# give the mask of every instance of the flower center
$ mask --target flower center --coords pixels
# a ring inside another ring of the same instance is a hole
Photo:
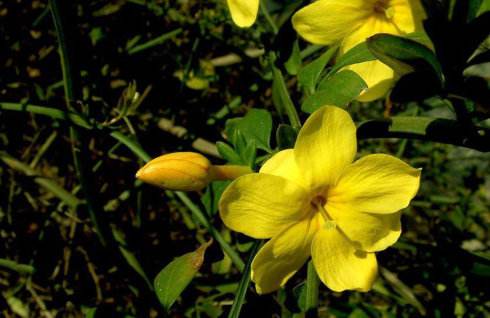
[[[334,228],[336,227],[336,223],[328,213],[324,207],[327,201],[325,197],[321,195],[317,195],[311,200],[311,204],[314,208],[316,212],[320,213],[324,221],[325,222],[323,226],[328,229]]]
[[[390,0],[379,0],[377,1],[376,1],[373,7],[373,10],[376,15],[379,15],[386,19],[391,20],[392,19],[394,14],[393,9],[389,4]]]

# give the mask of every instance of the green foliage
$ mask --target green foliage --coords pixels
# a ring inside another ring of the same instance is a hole
[[[324,78],[318,85],[317,91],[312,95],[306,98],[301,107],[302,111],[309,113],[313,112],[322,106],[327,105],[333,105],[341,107],[345,107],[356,98],[358,97],[363,90],[367,89],[367,85],[361,77],[354,72],[349,70],[344,70]]]
[[[270,137],[272,130],[272,119],[271,115],[268,111],[259,109],[251,109],[247,114],[247,115],[242,118],[231,119],[227,121],[225,132],[231,139],[233,144],[236,145],[240,142],[240,135],[249,142],[254,141],[258,148],[266,151],[270,151]]]
[[[199,271],[203,263],[206,250],[213,241],[210,241],[202,245],[196,251],[185,254],[176,258],[162,269],[155,278],[154,283],[155,291],[160,302],[167,312],[173,304]]]
[[[314,94],[316,86],[324,69],[329,61],[333,58],[338,49],[337,47],[331,47],[319,57],[313,61],[301,68],[298,74],[298,81],[300,85],[304,88],[304,90],[310,94]]]
[[[369,50],[382,62],[391,67],[397,74],[404,75],[411,72],[423,72],[431,69],[440,80],[442,82],[443,80],[442,69],[434,53],[427,47],[413,40],[387,34],[378,34],[369,38],[366,42]]]

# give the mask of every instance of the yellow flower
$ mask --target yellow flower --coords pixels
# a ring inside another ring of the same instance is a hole
[[[212,165],[207,158],[200,154],[192,152],[176,152],[160,156],[150,161],[136,173],[136,177],[144,182],[166,189],[181,191],[196,191],[201,190],[207,186],[211,181],[218,180],[231,180],[248,173],[252,172],[250,168],[245,166],[229,165]]]
[[[421,171],[413,168],[395,157],[383,154],[369,155],[353,162],[356,152],[356,128],[348,112],[336,107],[326,106],[312,113],[300,131],[294,149],[280,151],[265,163],[258,173],[248,174],[233,181],[225,191],[220,201],[220,216],[227,227],[257,239],[271,239],[261,248],[252,263],[252,278],[259,293],[268,293],[281,287],[311,256],[318,275],[324,284],[334,291],[353,290],[368,291],[377,275],[377,262],[374,252],[380,251],[395,243],[400,235],[400,210],[407,206],[418,190]]]
[[[259,0],[226,0],[234,23],[240,27],[249,27],[255,22],[257,15],[259,7]]]
[[[292,18],[293,26],[302,37],[313,43],[326,45],[340,43],[340,54],[344,53],[368,38],[378,33],[387,33],[402,36],[410,33],[422,31],[422,20],[426,17],[419,0],[318,0],[298,11]],[[360,75],[370,88],[357,99],[361,101],[371,101],[384,96],[394,83],[395,73],[391,68],[378,61],[371,61],[352,65],[347,67]]]

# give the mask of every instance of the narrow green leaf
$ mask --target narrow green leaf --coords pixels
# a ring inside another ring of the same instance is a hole
[[[329,70],[328,76],[335,73],[344,67],[349,65],[356,64],[368,61],[376,60],[376,58],[371,52],[368,48],[366,42],[362,42],[354,47],[338,58],[334,66]]]
[[[89,122],[80,115],[76,113],[67,111],[63,111],[55,108],[35,105],[29,104],[0,102],[0,109],[2,110],[21,111],[36,114],[47,116],[52,118],[52,119],[68,121],[78,126],[88,129],[92,129],[93,127]]]
[[[302,61],[299,47],[298,40],[295,40],[293,44],[293,48],[291,54],[291,55],[284,65],[287,71],[290,75],[296,75],[300,69],[301,67],[301,63]]]
[[[141,264],[133,252],[123,246],[119,246],[119,249],[122,255],[130,267],[137,273],[141,276],[150,289],[152,289],[152,285],[142,267]]]
[[[178,191],[174,192],[166,191],[166,194],[170,192],[173,196],[173,193],[187,206],[196,220],[207,229],[210,234],[220,245],[223,251],[232,261],[239,271],[244,269],[245,265],[239,254],[230,246],[226,240],[214,226],[209,221],[199,207],[195,205],[189,197],[183,192]]]
[[[223,142],[217,141],[219,142],[216,142],[217,149],[220,155],[228,162],[234,164],[242,164],[241,158],[240,157],[231,146]]]
[[[161,35],[140,45],[135,46],[131,48],[127,51],[129,55],[132,55],[140,52],[154,47],[162,44],[166,41],[171,39],[179,34],[183,31],[181,28],[177,28],[179,29],[176,29]]]
[[[235,298],[233,302],[232,308],[231,308],[229,313],[228,318],[239,318],[240,314],[250,282],[251,278],[251,265],[254,258],[262,243],[262,241],[258,240],[253,245],[248,258],[247,263],[244,270],[243,270],[241,279],[237,290],[235,294]]]
[[[280,113],[283,109],[288,117],[290,123],[293,128],[298,129],[302,126],[294,104],[289,94],[287,85],[283,76],[280,70],[274,66],[272,68],[273,74],[272,97],[274,104]]]
[[[306,98],[302,105],[302,110],[310,114],[322,106],[327,105],[335,105],[340,107],[344,107],[353,100],[358,97],[363,90],[367,89],[367,85],[361,77],[354,72],[349,70],[344,70],[325,78],[319,85],[318,91],[314,94]]]
[[[127,243],[125,238],[125,234],[119,229],[114,226],[111,228],[113,236],[115,240],[119,245],[118,247],[123,257],[127,263],[137,274],[141,276],[151,290],[153,287],[141,264],[134,253],[127,248]]]
[[[176,258],[162,269],[156,277],[154,281],[154,286],[156,294],[160,302],[167,312],[180,295],[189,284],[202,266],[204,259],[206,249],[211,245],[212,240],[200,246],[196,251],[188,253]]]
[[[305,310],[307,313],[312,312],[317,312],[319,292],[320,281],[312,261],[311,259],[308,263],[307,270],[306,290],[305,301]]]
[[[326,52],[316,59],[303,67],[301,69],[298,73],[298,81],[301,86],[305,89],[305,91],[311,94],[315,91],[316,84],[322,72],[325,68],[327,64],[332,58],[337,51],[338,47],[334,46],[329,48]]]
[[[423,71],[428,69],[432,69],[440,80],[442,82],[443,78],[442,69],[435,55],[428,47],[413,40],[389,34],[377,34],[367,39],[367,45],[369,49],[378,59],[392,68],[399,74],[406,74],[415,71]]]

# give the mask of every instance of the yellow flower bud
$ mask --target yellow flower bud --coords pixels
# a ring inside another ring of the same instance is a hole
[[[177,152],[160,156],[150,161],[136,173],[136,177],[144,182],[167,189],[185,191],[196,191],[205,188],[211,180],[211,162],[205,157],[197,153],[189,152]]]
[[[218,180],[232,180],[242,175],[253,172],[250,168],[245,166],[227,165],[212,165],[208,159],[200,154],[192,152],[177,152],[160,156],[150,161],[136,173],[136,177],[142,181],[165,189],[181,191],[196,191],[201,190],[207,186],[211,181]]]

